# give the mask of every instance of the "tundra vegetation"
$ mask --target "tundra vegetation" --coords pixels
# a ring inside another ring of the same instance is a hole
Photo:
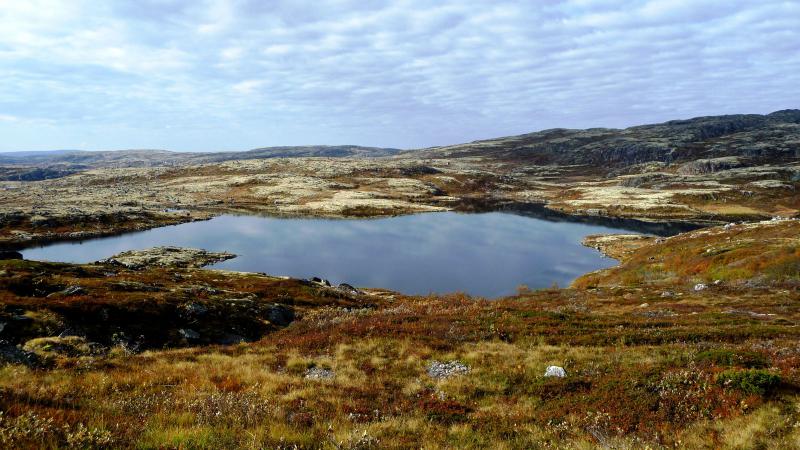
[[[515,296],[490,301],[461,294],[411,297],[383,290],[347,291],[316,282],[194,268],[130,267],[109,264],[75,265],[13,260],[0,262],[0,319],[4,324],[3,357],[9,362],[0,371],[0,438],[5,445],[18,447],[331,448],[439,447],[576,448],[607,446],[622,448],[790,448],[800,446],[800,332],[796,326],[800,313],[800,220],[784,220],[704,229],[648,242],[624,258],[618,267],[588,274],[566,289],[522,290]],[[550,364],[565,368],[566,378],[543,376]]]
[[[108,167],[107,161],[68,176],[40,181],[10,181],[2,193],[0,236],[8,246],[102,234],[197,219],[226,210],[300,215],[369,216],[444,209],[498,208],[507,202],[546,202],[546,208],[572,213],[669,220],[701,220],[710,226],[671,237],[591,236],[585,242],[619,260],[619,266],[583,275],[567,288],[519,289],[517,295],[498,299],[475,298],[464,294],[409,296],[387,290],[199,268],[181,255],[195,255],[212,260],[227,256],[169,249],[177,263],[161,264],[151,251],[84,265],[6,259],[0,264],[0,447],[17,448],[682,448],[800,448],[800,220],[763,218],[798,215],[798,112],[695,119],[623,130],[552,130],[522,136],[375,158],[285,158],[203,162],[202,166]]]

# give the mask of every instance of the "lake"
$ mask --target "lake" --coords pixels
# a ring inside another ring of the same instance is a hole
[[[382,287],[410,294],[446,293],[460,291],[479,296],[494,297],[515,293],[517,286],[524,284],[532,288],[566,286],[577,277],[587,272],[616,265],[615,261],[581,245],[582,238],[591,234],[636,231],[630,222],[604,224],[548,220],[528,215],[499,212],[469,214],[450,212],[441,212],[386,218],[353,220],[305,219],[226,215],[207,220],[80,242],[57,243],[23,250],[25,259],[84,263],[96,261],[127,250],[169,245],[235,253],[239,257],[208,267],[307,278],[315,276],[328,279],[333,283],[345,282],[360,287]]]

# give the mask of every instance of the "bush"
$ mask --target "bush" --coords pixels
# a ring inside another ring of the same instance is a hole
[[[766,370],[757,369],[739,370],[728,370],[723,372],[718,375],[717,382],[720,385],[729,388],[737,389],[747,393],[763,395],[769,392],[780,384],[781,380],[780,376]]]
[[[699,363],[709,363],[720,366],[727,367],[733,367],[735,366],[747,368],[763,368],[767,366],[767,360],[762,354],[750,351],[740,351],[736,352],[731,350],[721,349],[714,349],[701,352],[696,355],[695,360]]]

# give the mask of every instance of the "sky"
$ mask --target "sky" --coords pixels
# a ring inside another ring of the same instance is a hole
[[[93,150],[155,148],[182,151],[221,151],[280,145],[345,144],[406,148],[451,144],[553,128],[620,127],[704,115],[758,113],[800,107],[800,1],[750,0],[530,0],[526,1],[222,0],[0,0],[0,151],[62,149]]]

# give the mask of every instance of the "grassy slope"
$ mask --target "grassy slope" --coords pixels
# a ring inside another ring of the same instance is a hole
[[[342,300],[288,281],[302,319],[254,343],[151,350],[130,356],[114,348],[107,356],[52,354],[48,370],[11,365],[0,368],[0,442],[26,447],[107,444],[120,447],[167,448],[318,448],[422,447],[429,448],[592,448],[600,445],[621,448],[794,448],[800,446],[800,355],[798,319],[800,315],[800,221],[701,230],[647,245],[630,253],[618,268],[587,275],[565,290],[522,291],[513,297],[491,302],[459,295],[429,297],[379,296]],[[277,279],[240,277],[212,271],[192,270],[177,278],[167,271],[121,274],[129,280],[160,284],[169,293],[199,284],[222,291],[250,293],[263,302],[278,301]],[[126,298],[109,296],[98,267],[44,267],[29,263],[2,263],[5,279],[35,274],[85,286],[93,302],[120,303]],[[78,299],[19,298],[5,289],[2,301],[32,311],[53,310],[55,304],[81,307]],[[437,381],[425,374],[431,360],[459,360],[472,368],[468,374]],[[332,379],[308,379],[303,376],[310,366],[333,370]],[[564,366],[569,376],[563,380],[542,377],[549,364]],[[139,301],[161,304],[172,301],[166,293],[141,295]],[[694,284],[706,282],[707,289],[695,291]]]

